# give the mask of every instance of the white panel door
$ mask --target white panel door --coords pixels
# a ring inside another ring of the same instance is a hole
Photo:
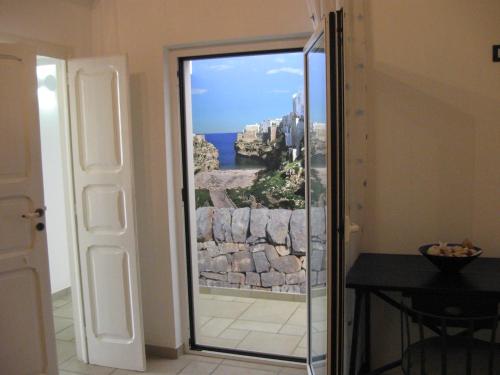
[[[38,116],[36,70],[36,57],[34,52],[22,46],[13,44],[0,44],[0,339],[0,374],[57,374],[57,369],[48,266],[48,257],[43,210],[35,211],[44,207],[41,162],[40,139]]]
[[[69,60],[68,73],[74,178],[79,250],[89,363],[93,364],[135,370],[145,370],[144,343],[139,278],[138,250],[136,232],[132,159],[131,131],[129,109],[128,76],[125,56]]]

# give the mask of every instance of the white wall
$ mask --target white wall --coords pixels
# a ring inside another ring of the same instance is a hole
[[[70,47],[73,51],[74,56],[87,55],[90,51],[91,40],[90,35],[91,7],[92,0],[0,0],[0,33],[5,33],[29,39]]]
[[[369,7],[371,61],[369,65],[370,144],[369,157],[369,223],[364,238],[364,248],[373,251],[413,253],[421,243],[436,241],[460,241],[466,237],[485,249],[485,256],[500,256],[500,172],[500,63],[492,63],[492,45],[500,42],[500,2],[493,0],[473,2],[466,0],[417,0],[402,2],[396,0],[370,1]]]
[[[45,80],[48,75],[53,76],[56,83],[55,90],[50,90],[39,83],[38,96],[42,157],[44,197],[46,209],[47,239],[49,259],[51,290],[53,294],[70,286],[69,247],[67,221],[66,214],[67,210],[65,196],[63,174],[63,165],[62,144],[60,126],[61,120],[59,114],[60,109],[58,105],[57,90],[60,84],[56,80],[57,70],[56,59],[39,58],[37,62],[37,74],[39,82]]]
[[[368,43],[368,117],[369,121],[368,180],[366,207],[367,214],[362,247],[363,251],[415,254],[419,245],[436,241],[461,241],[466,237],[485,250],[484,256],[500,257],[500,63],[492,63],[492,45],[500,43],[500,2],[493,0],[470,1],[466,0],[365,0]],[[391,307],[375,304],[374,337],[384,337],[373,345],[376,361],[393,360],[399,349],[398,316]]]

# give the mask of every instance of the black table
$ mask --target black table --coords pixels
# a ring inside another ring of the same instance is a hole
[[[387,303],[398,309],[402,309],[400,303],[383,292],[400,292],[411,295],[424,294],[434,295],[441,294],[449,296],[478,297],[488,297],[500,301],[500,258],[478,258],[466,267],[461,273],[454,275],[443,274],[421,255],[404,255],[361,253],[348,274],[346,282],[347,288],[355,289],[355,303],[350,365],[350,375],[356,375],[356,367],[358,347],[358,339],[360,328],[362,307],[365,307],[365,355],[361,370],[361,374],[380,374],[401,364],[399,360],[375,370],[371,370],[370,359],[370,295],[375,295]]]

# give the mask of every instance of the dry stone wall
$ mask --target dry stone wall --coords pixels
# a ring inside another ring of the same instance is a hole
[[[200,285],[211,287],[250,289],[289,293],[306,293],[306,253],[307,249],[306,226],[306,215],[304,209],[293,210],[260,208],[256,209],[244,208],[231,209],[225,208],[201,207],[196,210],[199,281]],[[311,270],[312,283],[316,284],[325,282],[326,274],[324,270],[324,251],[315,249],[312,259],[315,268]]]

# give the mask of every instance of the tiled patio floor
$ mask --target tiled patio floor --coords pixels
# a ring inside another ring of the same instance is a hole
[[[147,358],[147,372],[126,371],[113,368],[90,365],[80,362],[77,358],[75,352],[75,343],[73,327],[71,298],[69,295],[59,298],[53,302],[57,350],[60,375],[188,375],[304,375],[308,374],[306,370],[302,369],[241,361],[217,358],[199,355],[184,355],[174,360],[155,358]],[[221,301],[225,302],[237,302],[235,301]]]
[[[275,300],[268,298],[252,298],[212,294],[199,293],[199,310],[197,343],[204,345],[290,356],[301,357],[306,357],[307,341],[307,317],[306,302]]]

